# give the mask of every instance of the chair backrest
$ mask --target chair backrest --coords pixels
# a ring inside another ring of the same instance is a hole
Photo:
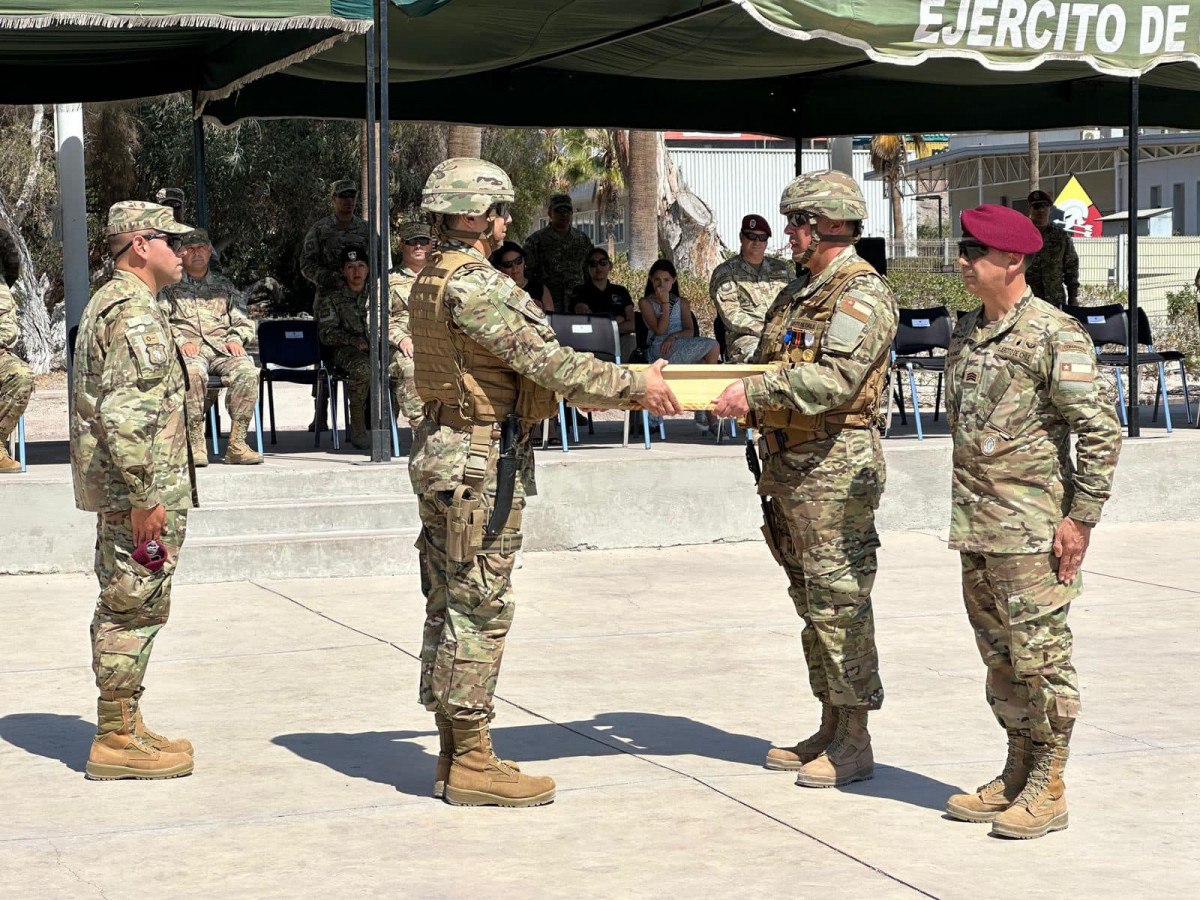
[[[322,361],[316,321],[305,319],[261,320],[258,325],[259,356],[263,368],[270,366],[295,369],[318,365]]]
[[[900,356],[912,355],[923,352],[931,352],[936,348],[948,349],[953,329],[953,320],[949,309],[945,306],[916,309],[899,309],[899,322],[894,345],[895,353]]]
[[[548,318],[555,332],[560,344],[581,352],[586,352],[608,361],[614,361],[620,357],[619,329],[615,319],[605,316],[570,314],[550,314]]]
[[[1144,345],[1152,348],[1154,342],[1149,319],[1145,309],[1139,306],[1138,311],[1138,338],[1139,346]]]
[[[1128,338],[1128,323],[1126,309],[1120,303],[1094,307],[1088,307],[1067,304],[1062,309],[1082,324],[1097,348],[1104,344],[1127,346]]]
[[[718,309],[713,319],[714,329],[714,336],[718,344],[722,359],[727,359],[727,337],[725,325]]]

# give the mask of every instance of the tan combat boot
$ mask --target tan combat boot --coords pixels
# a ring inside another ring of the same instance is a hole
[[[1038,838],[1052,831],[1064,830],[1069,826],[1063,774],[1068,755],[1068,747],[1034,743],[1032,751],[1032,764],[1026,785],[1014,803],[994,818],[991,835],[1021,839]]]
[[[98,733],[93,742],[85,769],[85,776],[90,780],[151,779],[172,778],[191,774],[194,767],[193,758],[185,753],[169,753],[155,748],[137,734],[135,720],[137,703],[131,698],[110,701],[98,700]]]
[[[0,441],[0,474],[19,472],[21,471],[21,464],[15,460],[7,453],[6,441]]]
[[[1020,794],[1028,778],[1032,757],[1032,742],[1028,733],[1009,730],[1007,757],[1002,771],[999,775],[972,794],[955,794],[947,800],[946,813],[952,817],[962,821],[982,823],[994,820],[998,814],[1009,808]]]
[[[139,688],[134,697],[134,727],[135,733],[144,743],[148,743],[157,750],[169,753],[183,753],[189,756],[194,756],[194,747],[190,741],[182,738],[176,739],[171,739],[152,731],[145,727],[142,717],[140,702],[141,694],[143,689]]]
[[[795,771],[815,759],[828,748],[835,734],[837,718],[835,709],[828,702],[822,701],[821,723],[817,732],[792,747],[773,747],[768,751],[764,765],[767,769],[781,771]]]
[[[832,787],[873,778],[873,758],[867,724],[868,712],[864,709],[838,707],[836,711],[837,723],[833,740],[825,751],[815,759],[801,767],[797,774],[796,785],[810,787]]]
[[[246,442],[246,435],[250,420],[238,418],[233,420],[228,444],[224,456],[225,464],[248,465],[262,464],[263,460],[262,456],[250,448]]]
[[[551,778],[543,776],[531,776],[523,774],[513,765],[497,758],[491,746],[489,727],[486,722],[451,720],[454,745],[454,756],[445,787],[444,801],[457,806],[497,806],[518,808],[545,805],[555,800],[555,783]]]
[[[189,420],[187,424],[188,436],[192,454],[194,467],[205,467],[209,464],[208,455],[208,450],[204,434],[204,420],[202,416],[198,421]]]
[[[445,789],[445,783],[448,779],[454,755],[454,742],[452,720],[440,711],[435,713],[435,720],[439,735],[440,748],[435,773],[433,796],[439,799],[443,798]]]

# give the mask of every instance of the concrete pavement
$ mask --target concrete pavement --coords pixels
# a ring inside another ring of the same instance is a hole
[[[502,674],[495,737],[500,753],[559,781],[555,805],[526,811],[456,809],[428,798],[437,744],[432,718],[414,703],[422,606],[416,576],[181,586],[152,661],[144,707],[151,728],[190,737],[197,745],[197,774],[168,782],[87,783],[82,776],[94,713],[87,633],[95,582],[82,575],[0,577],[0,626],[10,637],[0,661],[0,886],[13,895],[89,898],[150,894],[175,898],[416,897],[1193,897],[1199,889],[1195,780],[1200,748],[1195,555],[1200,523],[1102,525],[1088,555],[1085,593],[1072,612],[1084,707],[1067,773],[1071,828],[1035,842],[989,839],[986,827],[948,821],[940,813],[947,794],[988,781],[1001,765],[1004,738],[983,701],[983,671],[958,596],[957,560],[934,531],[885,534],[875,606],[887,701],[872,721],[877,777],[844,789],[806,790],[759,766],[770,741],[795,741],[815,725],[794,615],[781,575],[760,543],[574,553],[529,553],[516,577],[517,615]]]

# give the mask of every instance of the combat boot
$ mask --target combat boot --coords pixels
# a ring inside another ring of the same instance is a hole
[[[191,774],[194,767],[193,758],[185,753],[170,753],[157,749],[137,734],[136,721],[136,702],[131,698],[108,701],[102,699],[98,701],[98,733],[93,742],[85,768],[85,776],[92,780],[149,779],[172,778]]]
[[[947,801],[946,812],[952,817],[962,821],[982,823],[994,820],[998,814],[1009,808],[1021,793],[1028,777],[1032,760],[1032,742],[1028,732],[1008,731],[1008,753],[1002,772],[996,777],[972,794],[955,794]]]
[[[796,770],[815,759],[828,748],[834,737],[837,719],[836,711],[829,703],[823,700],[820,725],[817,732],[792,747],[773,747],[768,751],[764,765],[767,769],[781,771]]]
[[[809,787],[832,787],[873,778],[873,758],[867,724],[868,712],[864,709],[839,707],[836,711],[837,723],[834,738],[825,751],[815,759],[800,768],[797,775],[796,784]]]
[[[439,799],[444,798],[445,784],[449,776],[455,748],[451,718],[440,712],[435,712],[435,720],[439,735],[439,753],[435,773],[433,796]]]
[[[176,739],[171,739],[150,730],[144,724],[141,711],[140,698],[143,689],[139,688],[133,699],[135,733],[144,743],[148,743],[157,750],[169,753],[181,753],[194,757],[194,747],[190,741],[182,738]]]
[[[1032,763],[1026,785],[1014,803],[994,818],[991,831],[991,835],[1021,839],[1038,838],[1052,831],[1064,830],[1069,826],[1063,774],[1068,755],[1068,747],[1034,743],[1032,749]]]
[[[249,424],[249,418],[238,418],[233,420],[228,444],[223,458],[226,464],[247,465],[254,465],[263,463],[263,457],[248,446],[246,442],[246,435]]]
[[[202,415],[197,421],[189,420],[187,424],[188,436],[192,454],[194,467],[206,467],[209,463],[207,446],[204,433],[204,420]]]
[[[21,464],[10,456],[5,445],[6,441],[0,441],[0,474],[7,473],[20,472],[21,468]]]
[[[454,755],[446,783],[444,797],[445,801],[455,806],[497,806],[518,808],[545,805],[555,800],[555,783],[551,778],[544,776],[530,776],[521,773],[518,768],[497,758],[491,745],[489,727],[485,721],[451,720],[454,746]]]

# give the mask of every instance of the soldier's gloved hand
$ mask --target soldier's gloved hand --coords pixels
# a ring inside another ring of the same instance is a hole
[[[1069,517],[1065,517],[1056,530],[1053,547],[1053,552],[1060,560],[1057,576],[1060,583],[1067,584],[1072,582],[1079,570],[1090,542],[1091,526],[1077,521]]]
[[[165,508],[160,504],[153,508],[146,510],[134,508],[130,510],[135,547],[149,540],[159,540],[166,523]]]
[[[718,418],[735,418],[745,415],[749,410],[748,402],[743,381],[739,380],[728,385],[715,402],[714,413]]]
[[[682,412],[682,407],[662,375],[662,371],[668,364],[668,360],[660,359],[645,370],[646,391],[640,402],[642,408],[659,417],[677,415]]]
[[[228,341],[225,345],[226,351],[232,356],[237,357],[246,355],[244,348],[240,343],[233,341]]]
[[[180,348],[183,355],[187,358],[193,358],[199,355],[199,347],[193,342],[188,341]]]

